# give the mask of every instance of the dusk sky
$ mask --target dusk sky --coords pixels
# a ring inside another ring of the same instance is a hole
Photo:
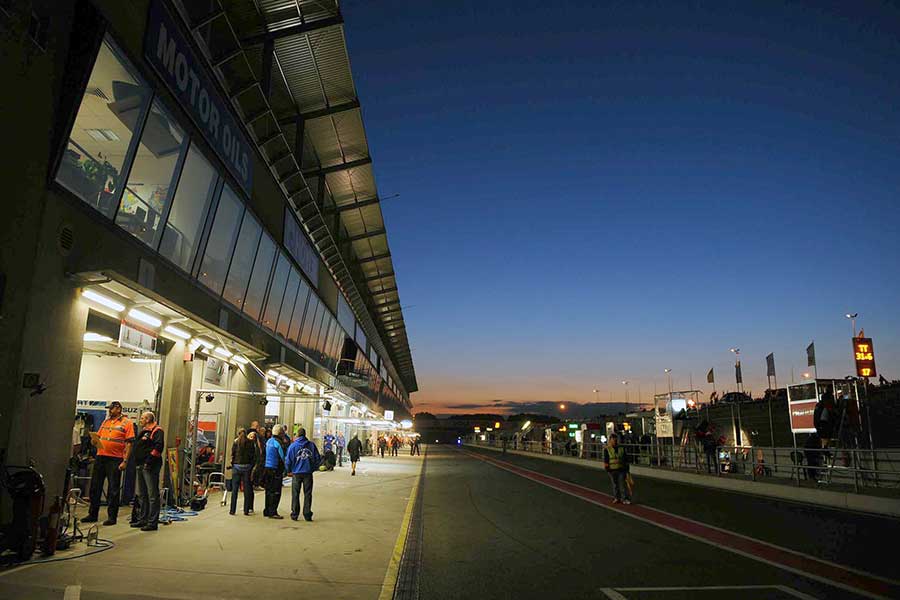
[[[709,393],[705,372],[714,366],[719,390],[734,388],[732,345],[740,348],[746,389],[760,395],[766,387],[764,355],[774,351],[780,386],[807,372],[805,347],[815,339],[820,376],[844,377],[852,367],[848,311],[860,313],[858,324],[873,338],[879,371],[890,379],[900,378],[900,70],[900,9],[888,2],[567,2],[491,1],[418,2],[349,0],[342,2],[347,40],[381,196],[401,195],[382,203],[420,389],[413,397],[414,412],[454,413],[500,406],[509,413],[532,401],[582,402],[624,400],[624,378],[635,403],[639,384],[644,402],[666,389],[665,368],[672,368],[676,390],[693,385]]]

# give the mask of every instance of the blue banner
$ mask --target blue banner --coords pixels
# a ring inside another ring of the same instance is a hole
[[[202,61],[193,50],[190,42],[183,35],[177,23],[161,0],[153,0],[150,7],[144,45],[145,57],[165,82],[169,89],[202,132],[208,142],[249,197],[252,189],[252,147],[233,114],[231,104],[221,96],[212,78],[207,74]]]
[[[283,243],[285,247],[311,281],[314,288],[318,288],[319,262],[318,255],[302,230],[297,220],[292,213],[291,208],[286,205],[285,209]]]

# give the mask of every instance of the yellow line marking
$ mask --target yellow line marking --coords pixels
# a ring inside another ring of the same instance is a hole
[[[402,557],[406,539],[409,531],[412,513],[418,493],[419,486],[419,482],[424,472],[425,461],[423,460],[419,475],[415,479],[405,512],[402,520],[400,529],[385,576],[381,589],[379,600],[391,600],[394,595],[397,583],[399,568]]]

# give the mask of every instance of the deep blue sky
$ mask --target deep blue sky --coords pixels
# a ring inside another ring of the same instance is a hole
[[[413,399],[422,410],[494,401],[585,401],[623,397],[622,378],[641,383],[645,400],[655,383],[665,388],[663,368],[672,367],[677,387],[705,385],[706,369],[715,365],[720,388],[733,386],[730,346],[742,348],[746,387],[759,394],[765,386],[764,356],[774,350],[781,384],[806,370],[804,347],[815,338],[821,376],[845,376],[851,367],[848,310],[860,312],[860,323],[874,339],[879,367],[889,378],[900,378],[900,200],[900,9],[881,2],[588,2],[470,1],[436,2],[348,0],[342,3],[347,40],[381,195],[402,194],[383,204],[403,305],[421,391]]]

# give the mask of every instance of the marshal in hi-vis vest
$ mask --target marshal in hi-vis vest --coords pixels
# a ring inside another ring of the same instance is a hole
[[[620,446],[614,448],[608,445],[607,449],[609,457],[609,470],[619,470],[624,468],[625,460],[625,449]]]

